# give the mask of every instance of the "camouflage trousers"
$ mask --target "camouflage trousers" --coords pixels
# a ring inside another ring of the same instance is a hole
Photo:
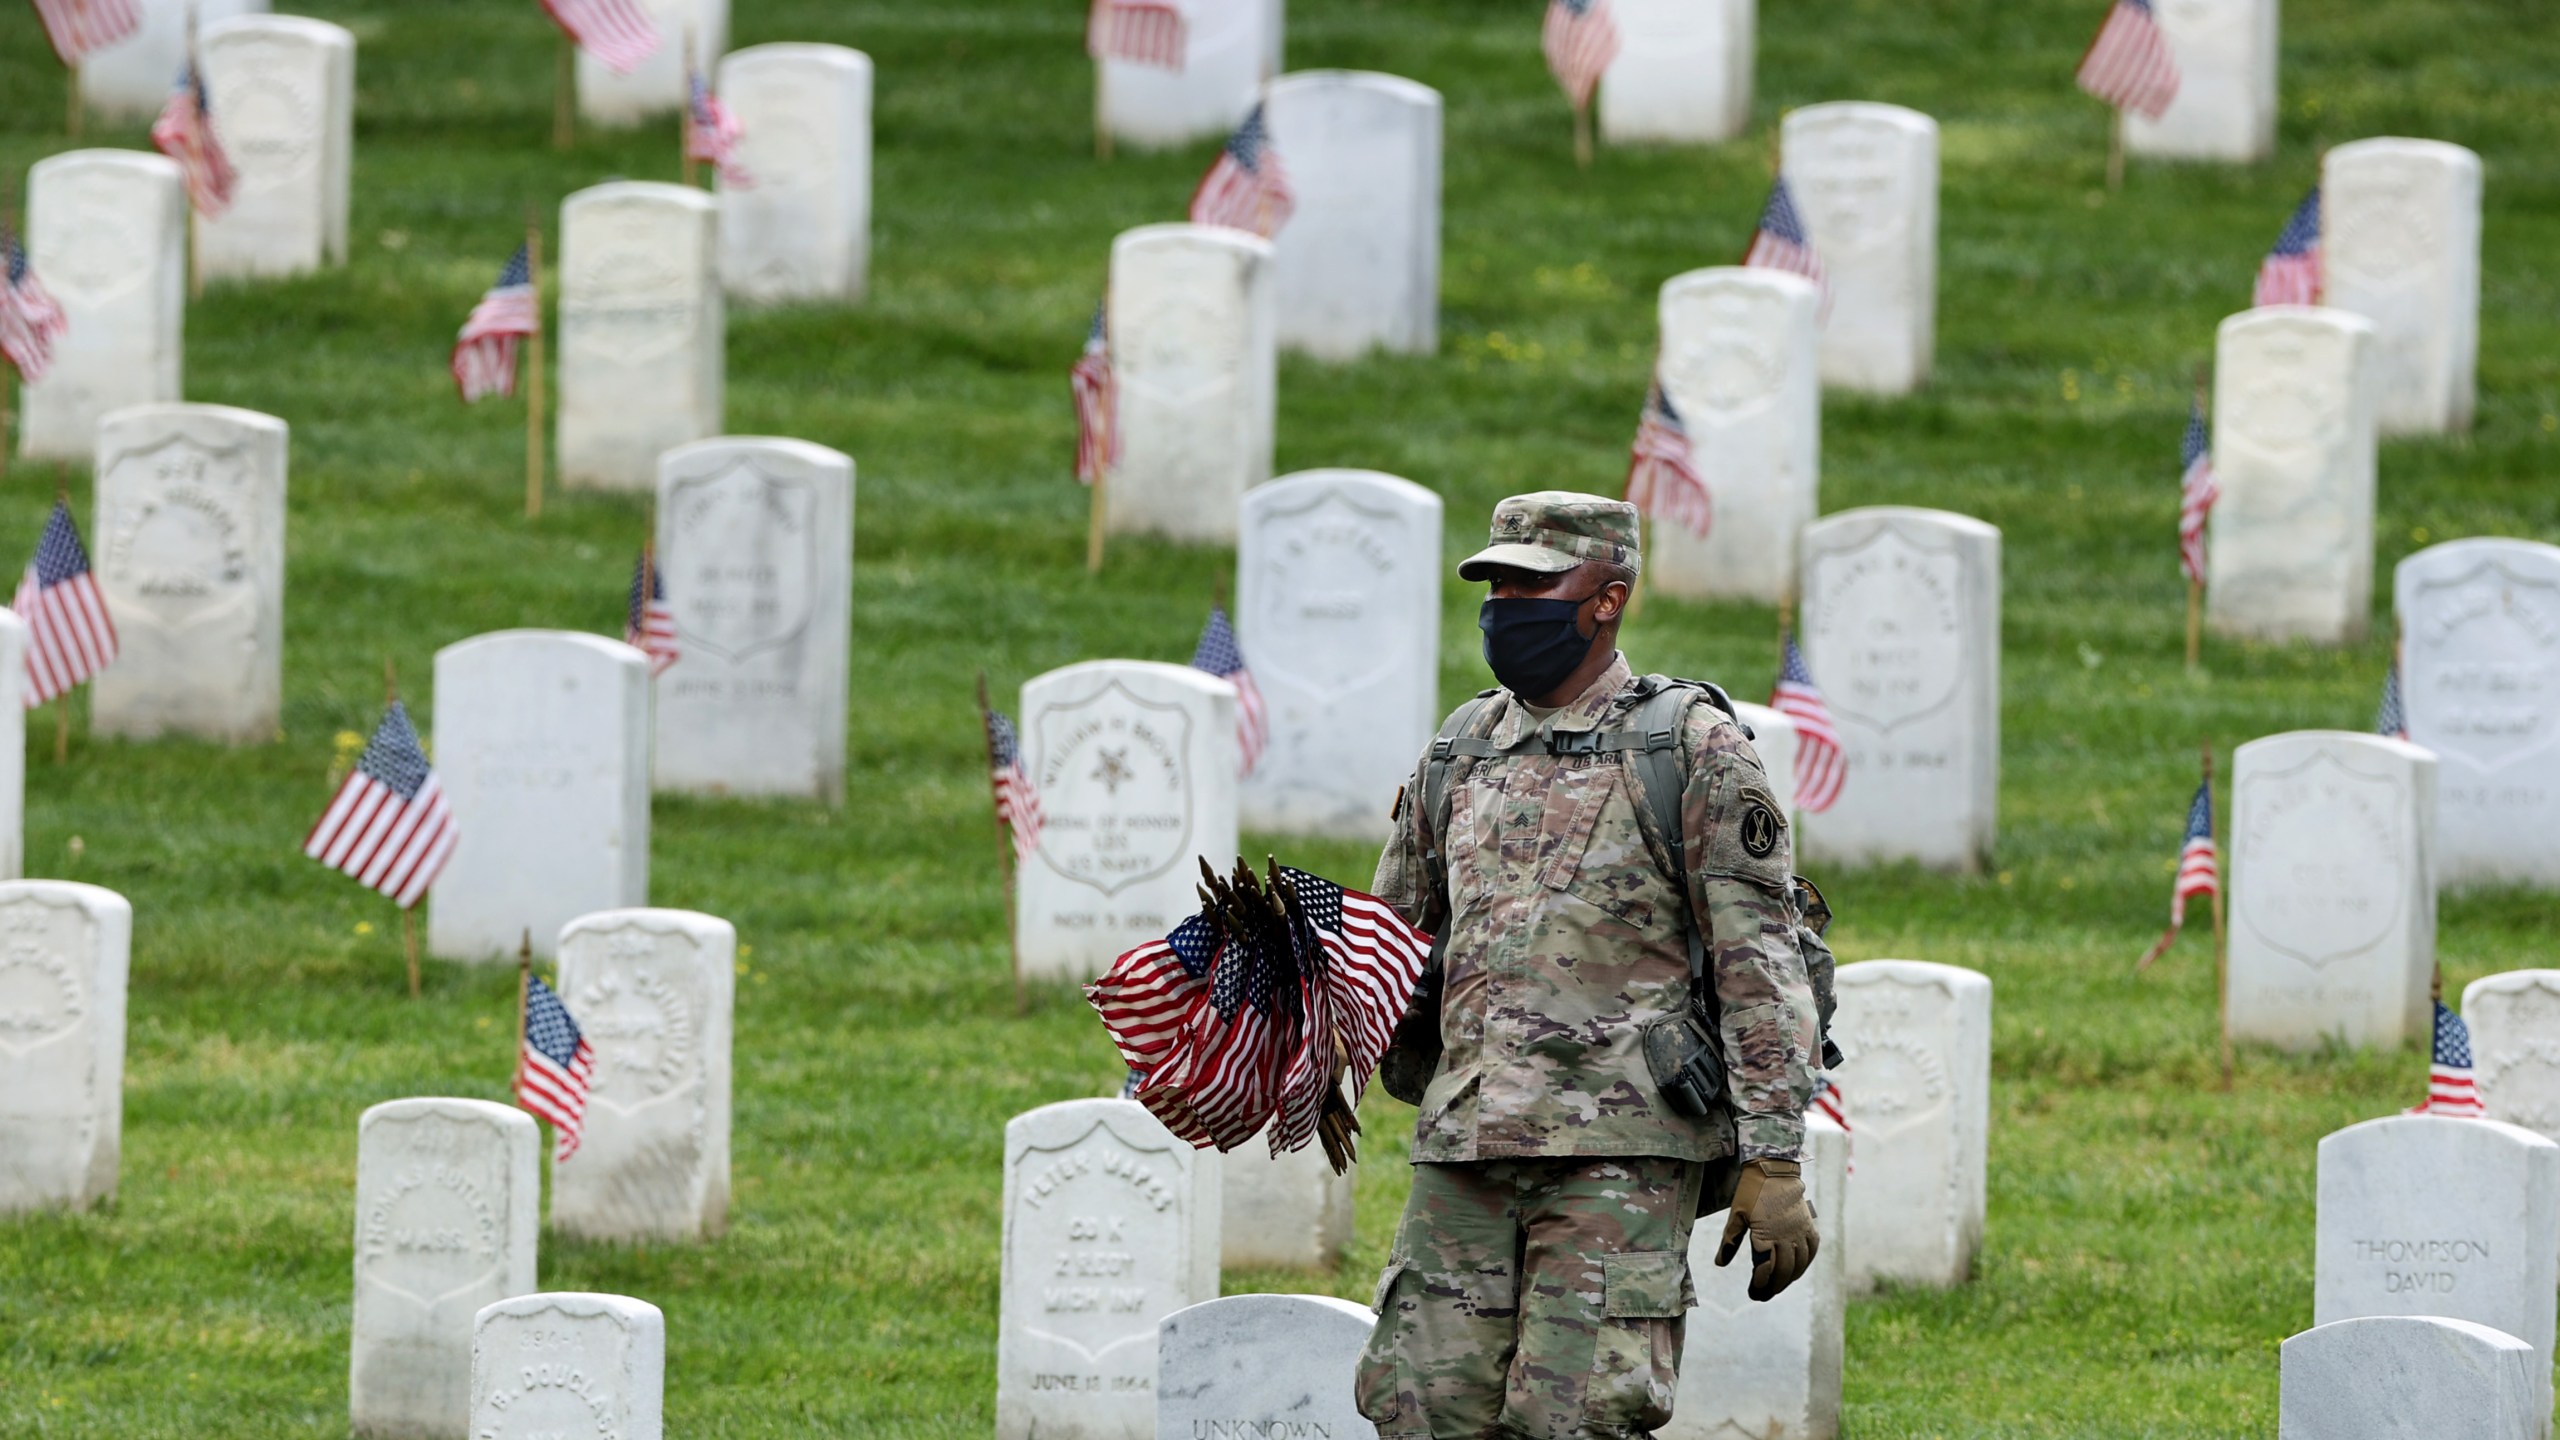
[[[1698,1162],[1652,1157],[1574,1158],[1415,1164],[1413,1188],[1375,1301],[1380,1314],[1356,1375],[1359,1408],[1387,1440],[1568,1440],[1620,1440],[1648,1433],[1670,1417],[1686,1312],[1695,1301],[1686,1255],[1704,1169]]]

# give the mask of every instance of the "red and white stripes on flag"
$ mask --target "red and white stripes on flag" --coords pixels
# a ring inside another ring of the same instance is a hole
[[[2319,303],[2323,284],[2322,235],[2322,192],[2316,184],[2293,211],[2263,263],[2254,283],[2252,307],[2286,304],[2311,305]]]
[[[625,643],[645,653],[653,679],[682,659],[677,621],[670,605],[662,571],[655,565],[653,549],[645,545],[636,563],[626,601]]]
[[[2114,106],[2155,121],[2170,107],[2181,86],[2177,63],[2149,0],[2115,0],[2077,70],[2077,82],[2084,91]]]
[[[1833,296],[1826,272],[1792,197],[1791,190],[1782,175],[1775,179],[1754,233],[1740,264],[1747,267],[1770,268],[1801,276],[1814,284],[1820,296],[1819,319],[1827,320]]]
[[[193,210],[208,219],[219,219],[230,207],[238,176],[213,126],[210,103],[199,65],[191,54],[150,133],[155,146],[180,165]]]
[[[1214,605],[1191,660],[1191,667],[1231,682],[1237,693],[1240,775],[1250,775],[1268,744],[1269,734],[1266,706],[1241,652],[1240,644],[1223,608]]]
[[[698,70],[690,75],[685,142],[686,154],[692,159],[713,164],[722,187],[741,190],[754,188],[754,176],[736,159],[736,146],[745,134],[743,124],[718,97]]]
[[[570,40],[617,74],[630,74],[656,50],[661,42],[657,27],[647,8],[636,0],[541,0],[544,9]]]
[[[303,853],[359,880],[409,910],[423,899],[459,841],[452,813],[401,701],[393,700],[356,764],[306,838]]]
[[[137,0],[34,0],[34,5],[58,58],[67,67],[77,67],[87,55],[123,40],[138,32],[142,16]]]
[[[495,285],[477,302],[459,333],[449,364],[463,401],[470,404],[491,394],[511,396],[516,388],[520,339],[540,332],[539,292],[532,278],[528,243],[519,245]]]
[[[35,275],[18,234],[0,222],[0,353],[17,369],[22,380],[31,383],[41,380],[49,368],[54,341],[69,331],[67,317]]]
[[[1845,1099],[1834,1075],[1826,1071],[1817,1072],[1815,1092],[1807,1108],[1809,1113],[1820,1114],[1851,1137],[1851,1152],[1846,1162],[1846,1172],[1854,1175],[1854,1132],[1845,1105]]]
[[[1114,59],[1181,72],[1186,65],[1187,27],[1183,11],[1161,0],[1091,0],[1085,46],[1094,60]]]
[[[566,1161],[579,1149],[594,1063],[594,1050],[558,995],[541,978],[527,976],[524,1025],[514,1086],[521,1107],[551,1123],[555,1130],[555,1160]]]
[[[10,606],[28,627],[26,707],[31,708],[51,700],[82,683],[113,661],[119,648],[116,631],[90,569],[89,560],[66,502],[58,499]]]
[[[1075,473],[1079,482],[1090,486],[1101,480],[1121,456],[1120,435],[1117,425],[1117,388],[1108,335],[1106,301],[1097,303],[1083,350],[1071,370],[1070,378],[1078,426]]]
[[[2182,932],[2188,899],[2197,895],[2214,896],[2219,894],[2218,853],[2215,840],[2211,783],[2209,776],[2201,782],[2192,800],[2174,878],[2171,916],[2168,928],[2138,964],[2137,970],[2146,968],[2164,954]]]
[[[1826,704],[1792,633],[1783,641],[1781,673],[1769,704],[1793,722],[1800,737],[1795,762],[1796,805],[1808,813],[1820,813],[1836,802],[1845,782],[1846,763],[1844,750]]]
[[[2191,404],[2191,416],[2182,441],[2182,467],[2179,533],[2181,565],[2190,582],[2197,586],[2205,585],[2207,576],[2206,531],[2210,512],[2219,497],[2219,486],[2213,469],[2200,394]]]
[[[1542,27],[1541,42],[1547,67],[1577,112],[1588,105],[1603,75],[1621,49],[1621,39],[1608,0],[1549,0]]]
[[[1230,138],[1194,192],[1189,209],[1190,223],[1236,227],[1270,239],[1286,223],[1294,208],[1294,195],[1277,151],[1270,144],[1263,104],[1258,101]]]
[[[1039,795],[1024,766],[1015,729],[1008,716],[990,708],[983,712],[990,763],[990,782],[995,813],[1011,838],[1017,861],[1027,863],[1037,850],[1044,819]]]
[[[1677,522],[1702,539],[1712,530],[1713,508],[1711,492],[1696,465],[1685,423],[1670,401],[1657,373],[1651,383],[1631,449],[1630,466],[1623,490],[1624,498],[1645,516]]]
[[[2474,1119],[2487,1118],[2486,1108],[2476,1084],[2470,1033],[2466,1022],[2438,999],[2433,1003],[2434,1017],[2428,1099],[2407,1113]]]

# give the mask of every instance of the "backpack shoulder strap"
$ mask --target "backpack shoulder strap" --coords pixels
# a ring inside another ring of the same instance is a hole
[[[1491,730],[1499,689],[1485,689],[1452,712],[1437,732],[1425,759],[1421,800],[1430,843],[1425,855],[1425,868],[1435,892],[1444,890],[1446,883],[1442,846],[1450,812],[1450,775],[1459,759],[1491,756],[1495,750],[1483,737]],[[1443,929],[1446,908],[1443,894]]]

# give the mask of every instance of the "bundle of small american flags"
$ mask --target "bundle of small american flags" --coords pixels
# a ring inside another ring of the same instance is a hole
[[[1837,799],[1845,783],[1846,756],[1824,700],[1793,634],[1783,640],[1781,670],[1769,706],[1788,717],[1796,727],[1799,739],[1794,767],[1797,808],[1814,814],[1828,810]]]
[[[1009,717],[991,707],[983,712],[990,766],[991,791],[996,816],[1011,838],[1017,860],[1027,862],[1037,850],[1043,819],[1039,795],[1024,766],[1015,729]]]
[[[685,153],[691,159],[713,164],[723,186],[735,189],[753,189],[753,176],[737,161],[736,146],[744,135],[744,126],[714,92],[698,69],[688,75],[689,99],[686,114]]]
[[[656,51],[661,39],[649,10],[638,0],[542,0],[543,8],[571,41],[616,73],[628,75]]]
[[[448,804],[403,704],[393,699],[354,767],[306,838],[305,853],[391,898],[403,909],[413,908],[426,894],[458,844],[458,831]]]
[[[1294,210],[1294,196],[1279,155],[1271,146],[1263,104],[1258,101],[1232,135],[1197,187],[1189,208],[1190,223],[1234,227],[1268,238],[1276,235]]]
[[[2309,305],[2318,303],[2322,289],[2321,191],[2316,185],[2295,208],[2260,268],[2253,289],[2252,306],[2288,304]]]
[[[1550,0],[1542,26],[1541,43],[1547,66],[1575,110],[1587,107],[1605,71],[1620,52],[1621,40],[1608,0]]]
[[[66,501],[58,499],[10,606],[28,627],[26,708],[32,708],[64,694],[110,664],[118,652],[117,635]]]
[[[1774,181],[1756,229],[1741,262],[1746,267],[1770,268],[1796,274],[1812,282],[1820,292],[1823,311],[1827,316],[1831,295],[1827,274],[1809,236],[1783,175]]]
[[[1201,909],[1166,936],[1124,953],[1086,992],[1128,1067],[1143,1076],[1133,1095],[1177,1135],[1197,1146],[1231,1150],[1265,1132],[1273,1156],[1319,1140],[1338,1174],[1355,1158],[1356,1106],[1418,982],[1431,943],[1381,900],[1273,861],[1260,878],[1241,863],[1223,880],[1202,861]]]
[[[2487,1112],[2476,1083],[2470,1034],[2466,1022],[2439,999],[2433,1003],[2434,1020],[2427,1099],[2406,1113],[2473,1119],[2486,1118]]]
[[[2376,734],[2405,741],[2409,739],[2409,729],[2399,659],[2395,655],[2383,682],[2374,728]]]
[[[1657,376],[1652,380],[1631,450],[1630,468],[1624,486],[1623,497],[1641,513],[1657,520],[1673,520],[1703,539],[1712,529],[1713,501],[1705,479],[1697,469],[1685,424]]]
[[[2178,528],[2181,565],[2191,584],[2200,588],[2207,582],[2206,531],[2209,514],[2220,493],[2212,465],[2201,395],[2191,403],[2191,416],[2181,441],[2181,496]]]
[[[516,387],[521,339],[540,332],[540,303],[531,272],[529,244],[520,244],[503,269],[496,283],[474,307],[460,331],[449,363],[462,399],[468,404],[490,395],[512,396]]]
[[[2115,0],[2077,71],[2077,83],[2082,90],[2118,108],[2156,121],[2175,100],[2182,82],[2177,64],[2150,0]]]
[[[68,331],[68,319],[34,274],[19,235],[0,223],[0,271],[5,271],[5,289],[0,289],[0,353],[16,368],[22,380],[31,383],[42,379],[49,368],[54,341]]]
[[[2144,969],[2162,956],[2181,934],[2188,900],[2196,895],[2219,896],[2218,854],[2214,833],[2211,781],[2209,776],[2202,781],[2192,800],[2174,879],[2170,922],[2166,931],[2138,963],[2137,970]]]
[[[35,8],[61,64],[75,69],[87,55],[123,40],[138,32],[142,17],[137,0],[34,0]]]
[[[1240,756],[1240,774],[1251,774],[1267,745],[1269,736],[1265,703],[1242,655],[1240,645],[1223,607],[1213,607],[1190,663],[1193,668],[1229,681],[1237,692],[1238,741]]]
[[[521,1107],[552,1124],[555,1130],[555,1160],[568,1160],[579,1148],[594,1062],[593,1048],[559,996],[539,977],[527,976],[523,1035],[514,1086]]]
[[[1114,59],[1178,71],[1184,69],[1187,46],[1187,29],[1183,12],[1162,0],[1093,0],[1089,11],[1086,41],[1087,51],[1095,60]]]
[[[624,641],[648,656],[652,678],[660,675],[681,658],[677,624],[668,600],[662,571],[655,565],[653,551],[645,545],[636,562],[627,596]]]
[[[193,210],[208,219],[217,219],[229,210],[238,175],[214,129],[210,103],[199,65],[191,54],[182,68],[171,93],[150,132],[154,145],[180,165]]]
[[[1080,483],[1093,486],[1120,459],[1116,379],[1110,352],[1105,301],[1097,303],[1083,350],[1071,370],[1070,377],[1078,425],[1075,474]]]

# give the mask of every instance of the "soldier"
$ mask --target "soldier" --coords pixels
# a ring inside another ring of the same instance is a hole
[[[1412,1189],[1376,1299],[1380,1316],[1357,1373],[1359,1407],[1385,1437],[1635,1437],[1669,1418],[1691,1284],[1686,1252],[1695,1217],[1731,1203],[1717,1264],[1729,1263],[1747,1233],[1753,1251],[1752,1298],[1770,1299],[1808,1268],[1819,1242],[1798,1169],[1814,1063],[1817,1014],[1798,947],[1787,822],[1752,746],[1711,688],[1635,675],[1614,645],[1641,561],[1637,512],[1625,503],[1562,491],[1506,498],[1494,511],[1490,545],[1458,566],[1460,578],[1490,584],[1480,618],[1486,660],[1502,687],[1459,709],[1400,795],[1374,891],[1442,944],[1384,1066],[1389,1090],[1418,1105]],[[1656,816],[1677,813],[1679,835],[1655,835]]]

